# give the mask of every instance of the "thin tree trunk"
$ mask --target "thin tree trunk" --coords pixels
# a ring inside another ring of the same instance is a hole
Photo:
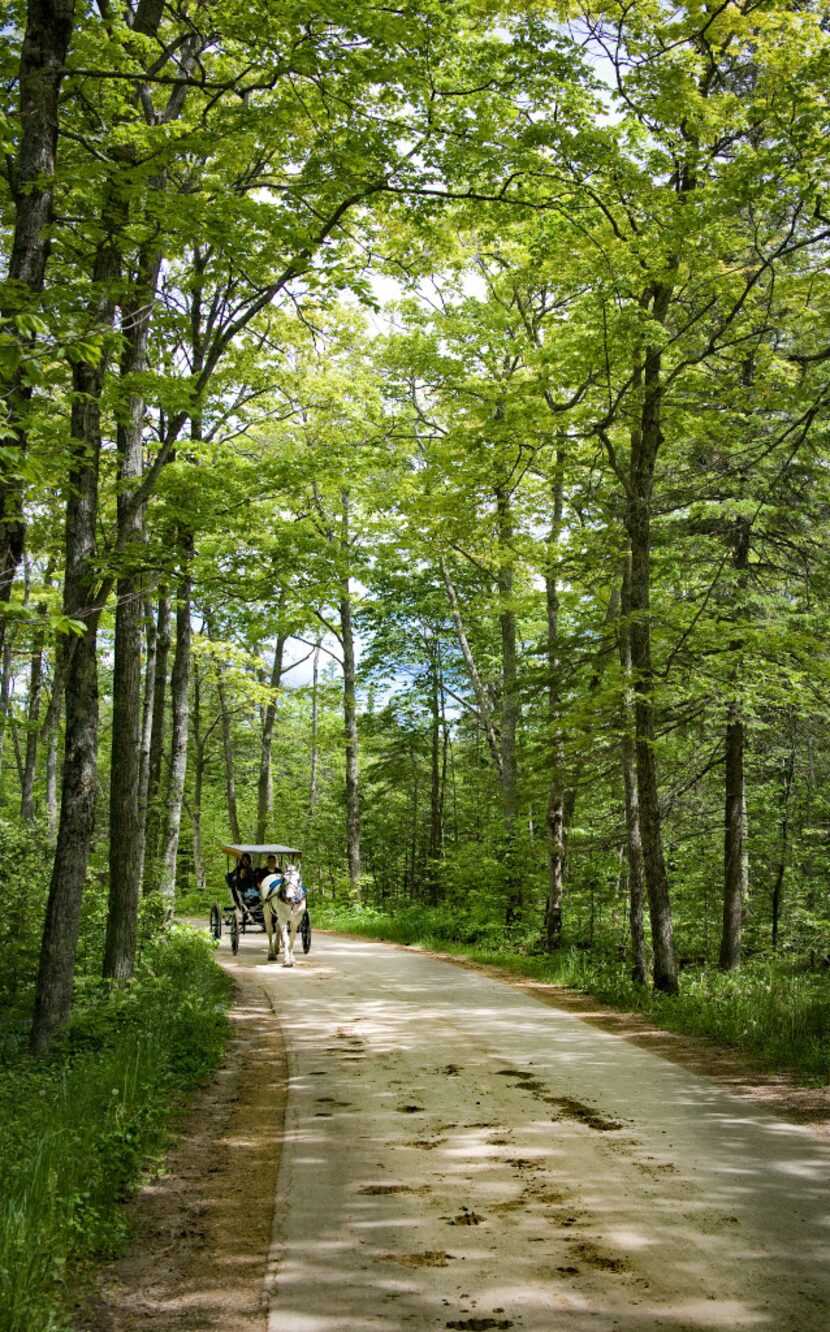
[[[545,949],[550,952],[561,944],[563,921],[565,838],[566,834],[565,808],[564,740],[562,731],[561,670],[559,631],[559,605],[558,566],[564,502],[564,451],[559,447],[556,457],[553,491],[553,514],[548,540],[547,565],[545,574],[547,622],[548,714],[551,752],[551,772],[547,807],[548,887],[545,917]]]
[[[441,779],[441,721],[437,663],[434,659],[434,646],[433,659],[430,663],[430,809],[429,860],[435,862],[440,858],[442,839]]]
[[[229,823],[233,842],[238,844],[241,840],[235,780],[235,760],[230,720],[230,712],[224,687],[220,679],[217,683],[217,692],[220,709],[224,762],[226,799]]]
[[[500,743],[502,758],[502,798],[504,819],[508,842],[512,844],[518,812],[517,769],[517,730],[519,707],[517,664],[517,625],[514,604],[514,563],[513,546],[514,534],[512,513],[509,492],[501,485],[496,491],[499,550],[499,560],[497,580],[499,601],[499,619],[501,639],[501,684]],[[521,878],[513,886],[519,892]]]
[[[260,760],[257,794],[257,817],[256,840],[259,844],[264,843],[273,803],[272,779],[272,756],[273,734],[277,708],[277,696],[282,676],[284,651],[287,635],[280,629],[277,637],[269,685],[271,693],[263,712],[261,735]],[[284,588],[279,599],[278,623],[281,618],[285,600]]]
[[[58,720],[55,724],[47,733],[46,740],[46,804],[47,828],[50,845],[54,844],[57,835],[58,823]]]
[[[360,823],[357,716],[356,697],[356,669],[350,580],[347,575],[341,582],[341,593],[339,610],[343,653],[343,698],[346,774],[346,824],[348,865],[351,890],[355,894],[359,893],[361,866],[360,841]]]
[[[20,145],[10,178],[14,205],[14,227],[0,319],[0,332],[19,338],[14,316],[20,313],[32,313],[32,307],[42,291],[49,252],[58,139],[59,97],[75,20],[75,0],[28,0],[19,69]],[[17,465],[0,464],[0,604],[8,603],[24,545],[23,486]],[[13,376],[6,395],[4,446],[25,452],[28,444],[26,416],[33,391],[24,377],[25,355]],[[0,613],[0,660],[3,654],[6,618]],[[23,338],[23,343],[32,350],[34,340]]]
[[[318,733],[319,683],[320,635],[316,639],[314,648],[311,705],[311,738],[309,800],[309,812],[312,819],[316,813],[318,798]]]
[[[795,763],[795,741],[793,728],[793,736],[782,778],[780,798],[780,843],[779,858],[772,893],[772,948],[777,951],[780,941],[780,925],[783,900],[783,889],[786,870],[789,837],[790,803]]]
[[[721,970],[730,971],[739,969],[741,958],[741,939],[743,915],[748,894],[747,816],[745,781],[745,759],[746,729],[740,704],[737,699],[730,705],[725,737],[724,877],[723,923],[718,965]],[[749,557],[751,528],[748,518],[739,518],[735,530],[733,564],[738,576],[738,620],[745,618],[744,598]],[[733,651],[740,652],[743,641],[737,636],[731,645]],[[735,688],[741,665],[739,660],[733,672],[733,686]]]
[[[621,613],[619,624],[619,652],[623,686],[621,756],[624,790],[628,876],[629,920],[632,954],[632,979],[639,984],[646,983],[647,971],[643,911],[645,896],[645,871],[640,824],[638,783],[634,739],[635,727],[630,636],[630,569],[626,559],[622,580]]]
[[[159,873],[158,861],[162,822],[162,771],[164,751],[168,663],[171,643],[171,599],[168,589],[162,588],[160,592],[157,616],[155,670],[153,685],[151,737],[148,766],[144,868],[144,892],[158,889]]]
[[[661,438],[661,408],[662,404],[661,359],[659,350],[649,348],[645,354],[643,376],[643,403],[640,427],[632,433],[629,491],[626,521],[631,554],[630,587],[631,630],[630,641],[634,691],[635,747],[643,856],[649,905],[653,956],[653,983],[657,990],[672,994],[678,991],[677,968],[667,874],[663,852],[654,746],[654,687],[651,654],[650,571],[651,558],[650,517],[654,469]],[[652,317],[663,323],[671,292],[660,287],[653,294]]]
[[[449,600],[451,613],[456,633],[476,700],[479,715],[485,734],[492,759],[498,775],[500,786],[503,780],[503,763],[500,743],[494,724],[487,694],[479,675],[464,625],[456,590],[451,578],[445,558],[441,555],[439,559],[439,565]]]
[[[154,610],[151,598],[147,597],[144,603],[144,625],[146,639],[144,673],[144,692],[142,708],[141,747],[139,770],[139,789],[138,806],[142,829],[140,845],[141,857],[139,880],[143,882],[146,847],[145,843],[147,822],[148,795],[150,776],[150,757],[153,721],[153,697],[156,666],[157,644],[157,633]]]
[[[4,642],[2,654],[2,669],[0,673],[0,774],[2,772],[6,748],[5,744],[7,732],[10,728],[11,697],[13,660],[12,651],[13,641],[10,635]]]
[[[202,732],[201,703],[201,679],[198,669],[193,670],[193,728],[194,750],[194,792],[191,813],[194,865],[197,889],[200,893],[206,888],[206,876],[202,840],[202,807],[206,744],[211,728],[205,736]]]
[[[742,920],[747,888],[745,876],[749,867],[744,853],[746,808],[744,767],[745,727],[738,706],[733,703],[727,724],[725,742],[724,882],[723,923],[718,965],[721,970],[728,971],[736,970],[740,967]]]
[[[170,767],[164,834],[161,892],[168,899],[171,909],[175,895],[177,857],[187,764],[189,695],[191,664],[191,580],[190,565],[193,549],[193,537],[188,533],[182,541],[183,571],[178,590],[176,613],[176,650],[171,680],[172,716]]]
[[[43,682],[43,661],[46,632],[46,605],[39,606],[39,619],[34,638],[30,668],[29,695],[27,714],[27,730],[24,769],[21,787],[21,819],[30,823],[34,818],[34,790],[38,749],[38,724]]]
[[[145,400],[141,393],[129,393],[126,416],[117,429],[119,487],[117,497],[118,541],[126,568],[118,580],[115,624],[110,802],[109,898],[103,976],[124,981],[133,974],[144,851],[144,825],[141,806],[142,713],[141,709],[143,613],[142,574],[134,565],[142,545],[145,509],[132,503],[132,490],[143,474]],[[136,299],[123,312],[126,347],[121,366],[122,378],[145,371],[152,309],[161,259],[157,251],[148,249],[140,257]]]

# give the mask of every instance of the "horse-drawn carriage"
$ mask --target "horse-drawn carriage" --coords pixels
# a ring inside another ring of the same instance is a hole
[[[269,907],[268,902],[264,903],[260,885],[270,878],[275,882],[293,874],[298,883],[302,854],[299,849],[275,844],[230,844],[220,848],[226,853],[228,869],[225,877],[231,897],[230,903],[222,904],[214,901],[210,914],[210,929],[215,939],[220,940],[224,928],[228,931],[233,955],[238,952],[240,935],[257,928],[268,933],[264,914]],[[311,923],[307,908],[301,913],[297,927],[302,943],[303,952],[307,954],[311,945]],[[242,867],[252,870],[248,876],[241,874]],[[270,859],[275,860],[275,867],[268,865]],[[258,869],[254,861],[262,861]]]

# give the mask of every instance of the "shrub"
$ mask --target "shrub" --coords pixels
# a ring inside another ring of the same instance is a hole
[[[131,985],[114,987],[90,978],[79,980],[74,1017],[47,1061],[39,1062],[19,1053],[0,1066],[0,1171],[6,1183],[0,1205],[0,1325],[21,1332],[47,1332],[67,1326],[61,1314],[67,1265],[83,1257],[112,1254],[124,1243],[125,1223],[119,1204],[135,1188],[147,1159],[160,1151],[168,1138],[171,1102],[216,1067],[225,1037],[230,982],[214,963],[209,941],[183,928],[159,931],[152,923],[153,906],[142,911],[141,946],[136,975]]]

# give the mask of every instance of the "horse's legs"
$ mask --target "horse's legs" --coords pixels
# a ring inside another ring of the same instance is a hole
[[[268,960],[277,960],[275,940],[274,919],[272,909],[269,903],[263,904],[263,915],[268,941]]]
[[[283,966],[293,966],[293,957],[290,946],[290,915],[285,917],[278,917],[279,923],[281,951],[281,958]]]

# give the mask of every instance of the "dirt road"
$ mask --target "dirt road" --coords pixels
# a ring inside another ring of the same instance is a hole
[[[163,1178],[137,1199],[138,1239],[130,1254],[104,1273],[90,1326],[97,1332],[180,1332],[184,1329],[267,1332],[391,1332],[395,1329],[523,1329],[527,1332],[686,1332],[725,1328],[773,1332],[823,1332],[830,1324],[830,1143],[674,1063],[491,977],[410,951],[318,933],[311,952],[291,971],[266,962],[262,935],[246,936],[235,960],[224,941],[219,956],[236,977],[240,997],[227,1061]],[[276,1195],[270,1254],[266,1239]]]
[[[486,977],[414,953],[328,936],[292,971],[264,964],[258,940],[248,940],[238,962],[257,969],[283,1026],[290,1077],[270,1272],[270,1332],[388,1332],[400,1328],[522,1328],[527,1332],[739,1328],[787,1332],[823,1332],[830,1324],[830,1149],[808,1132],[772,1118],[681,1068]]]

